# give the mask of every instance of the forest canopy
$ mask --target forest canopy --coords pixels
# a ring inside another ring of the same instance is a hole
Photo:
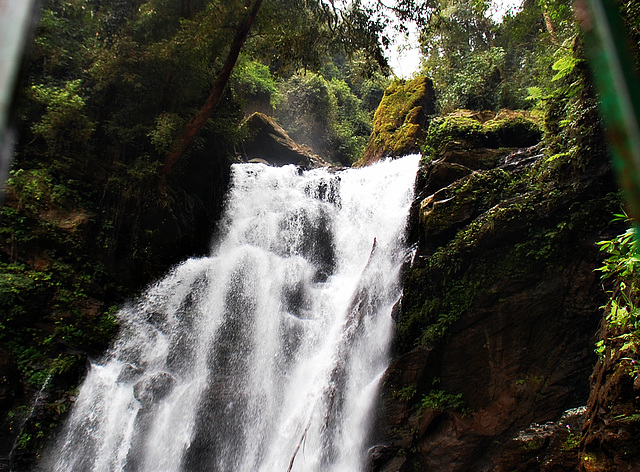
[[[525,0],[515,13],[508,12],[500,22],[490,17],[491,1],[433,0],[362,1],[296,0],[234,1],[46,0],[29,58],[16,115],[26,147],[19,158],[50,159],[64,150],[102,155],[101,163],[144,160],[161,166],[187,124],[202,107],[229,58],[231,48],[248,15],[253,16],[219,94],[221,102],[195,135],[190,152],[198,152],[215,134],[231,154],[240,136],[234,131],[244,115],[257,109],[276,116],[293,137],[336,163],[349,164],[361,157],[371,126],[372,115],[392,74],[387,62],[391,38],[411,22],[418,27],[423,63],[419,73],[434,79],[440,111],[449,111],[460,107],[476,109],[530,108],[536,105],[532,87],[548,93],[557,56],[571,49],[571,40],[577,35],[569,1]]]

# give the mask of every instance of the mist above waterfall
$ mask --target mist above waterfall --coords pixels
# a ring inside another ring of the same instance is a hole
[[[399,273],[407,252],[404,234],[419,157],[414,156],[332,173],[324,168],[305,172],[294,166],[275,168],[259,164],[234,165],[221,231],[209,257],[186,260],[120,312],[121,335],[104,358],[93,363],[66,425],[41,466],[48,471],[162,471],[361,471],[367,448],[367,433],[379,380],[387,364],[387,353],[393,325],[390,312],[400,296]]]

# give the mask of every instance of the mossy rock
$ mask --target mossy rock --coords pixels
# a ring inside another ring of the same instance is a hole
[[[397,80],[387,88],[374,117],[374,128],[363,158],[357,165],[366,165],[388,156],[400,156],[420,152],[425,139],[430,115],[434,115],[434,94],[432,81],[426,77],[418,77],[409,81]]]
[[[480,211],[485,211],[500,200],[501,192],[511,184],[510,174],[500,169],[496,169],[483,173],[473,173],[459,179],[445,188],[424,199],[420,204],[420,223],[426,237],[433,238],[437,237],[444,232],[455,234],[460,225],[469,223],[473,218],[477,217]]]
[[[525,111],[502,110],[498,112],[485,111],[479,112],[467,110],[459,110],[449,115],[436,118],[431,121],[426,139],[425,153],[428,158],[435,158],[454,143],[456,147],[463,149],[469,149],[488,148],[492,149],[505,148],[519,148],[533,146],[541,140],[543,132],[541,120],[535,115]]]
[[[507,149],[470,148],[464,154],[462,136],[457,134],[458,141],[449,141],[436,160],[423,163],[416,190],[417,199],[413,209],[413,237],[420,241],[420,254],[405,283],[402,313],[398,319],[398,347],[408,350],[420,345],[429,346],[444,339],[449,327],[471,307],[494,303],[493,294],[514,281],[537,277],[544,273],[555,273],[571,263],[572,250],[577,242],[594,237],[588,232],[608,227],[610,214],[616,211],[620,201],[608,176],[606,162],[587,173],[576,175],[571,181],[561,182],[559,176],[565,172],[562,166],[550,166],[556,162],[541,158],[537,146],[523,151],[528,157],[515,167],[507,166],[506,161],[515,153]],[[449,123],[462,122],[463,126],[454,129],[470,131],[467,137],[486,127],[503,128],[493,119],[482,120],[464,116],[449,116]],[[520,118],[501,120],[506,123],[521,123]],[[570,156],[556,158],[570,163]],[[442,120],[440,126],[448,125]]]

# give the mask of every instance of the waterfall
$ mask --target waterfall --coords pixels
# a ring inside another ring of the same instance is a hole
[[[360,169],[303,171],[295,166],[275,168],[259,164],[233,165],[231,185],[218,237],[209,257],[186,260],[134,302],[120,310],[121,334],[102,360],[92,363],[67,423],[41,465],[47,471],[245,472],[332,471],[351,472],[363,469],[369,425],[380,379],[386,367],[393,322],[391,312],[400,295],[399,273],[407,252],[404,235],[419,157],[411,156]]]

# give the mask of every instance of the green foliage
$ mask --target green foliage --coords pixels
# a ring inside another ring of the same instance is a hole
[[[93,241],[82,241],[84,228],[90,221],[89,212],[81,206],[86,203],[73,180],[60,181],[53,166],[48,169],[16,169],[12,171],[6,185],[6,204],[1,208],[0,237],[2,252],[0,256],[0,337],[6,350],[12,355],[25,382],[36,390],[42,387],[47,379],[70,375],[78,377],[84,367],[85,359],[67,351],[99,352],[109,344],[117,328],[112,314],[100,313],[100,304],[93,297],[109,294],[114,297],[117,292],[104,267],[88,250]]]
[[[499,82],[498,78],[505,59],[505,51],[501,48],[493,48],[489,50],[475,53],[468,59],[464,60],[462,68],[455,67],[440,88],[438,99],[439,110],[443,113],[451,112],[458,108],[465,108],[481,110],[488,109],[496,109],[504,106],[500,99],[500,87],[492,82]]]
[[[58,353],[61,344],[76,351],[99,352],[109,344],[118,327],[112,310],[102,313],[88,314],[80,310],[88,299],[84,290],[88,283],[67,272],[70,268],[58,264],[46,270],[37,271],[20,264],[0,264],[0,339],[16,360],[18,369],[35,390],[41,388],[47,379],[74,372],[77,376],[84,367],[84,358],[76,354]],[[34,324],[50,327],[45,333],[35,328]]]
[[[608,397],[602,408],[607,410],[598,413],[603,417],[599,420],[610,425],[611,431],[623,431],[633,440],[637,434],[637,424],[640,420],[640,408],[637,397],[632,393],[640,375],[640,288],[638,282],[640,263],[637,235],[635,228],[630,228],[612,239],[599,242],[600,249],[606,256],[601,267],[597,269],[601,274],[602,284],[608,288],[609,299],[604,309],[605,318],[599,334],[600,338],[595,347],[605,377],[603,381]],[[615,216],[614,221],[623,222],[628,225],[632,222],[624,212]],[[624,449],[627,442],[633,446],[637,441],[625,441]],[[633,449],[631,445],[628,453],[634,454]]]
[[[392,393],[393,398],[398,400],[407,402],[413,399],[417,392],[417,387],[414,383],[414,385],[409,385],[399,390]]]
[[[232,86],[235,92],[242,101],[247,101],[251,102],[262,101],[275,108],[280,100],[278,89],[275,81],[268,66],[259,62],[251,61],[241,57],[233,72],[232,79]]]
[[[551,65],[554,61],[552,57],[559,44],[575,36],[576,30],[570,3],[564,0],[552,1],[524,2],[516,13],[508,12],[499,24],[488,16],[488,2],[467,2],[459,0],[440,0],[429,4],[430,8],[423,18],[424,26],[421,31],[421,43],[424,56],[424,74],[431,77],[435,83],[438,100],[438,108],[441,113],[449,113],[459,108],[497,110],[503,108],[518,109],[531,107],[531,102],[527,103],[528,89],[540,86],[547,94],[553,89]]]
[[[580,433],[570,432],[567,436],[562,445],[561,450],[566,452],[571,451],[576,451],[579,449],[580,443],[582,436]]]
[[[635,228],[632,227],[627,229],[624,233],[611,240],[599,242],[600,251],[605,252],[608,256],[604,261],[604,265],[599,268],[602,273],[602,278],[607,279],[616,277],[633,281],[638,274],[638,264],[640,260],[638,257],[638,241],[636,235]],[[627,219],[627,215],[623,213],[614,215],[616,220]]]
[[[500,82],[499,71],[504,60],[504,54],[500,48],[494,49],[489,46],[493,43],[495,26],[491,20],[485,16],[487,5],[480,2],[475,3],[457,0],[434,2],[434,8],[428,17],[420,38],[424,59],[424,73],[433,79],[438,96],[439,112],[448,113],[458,108],[489,109],[494,107],[490,83]]]
[[[29,307],[50,288],[51,275],[46,273],[36,271],[27,269],[23,264],[15,263],[3,265],[0,275],[0,307],[2,307],[3,316],[0,322],[0,339],[7,337],[7,331],[12,325],[12,323],[19,321],[29,314]]]
[[[614,283],[609,301],[605,307],[607,315],[606,319],[609,335],[599,341],[596,345],[596,351],[601,357],[609,356],[621,359],[617,362],[627,365],[626,370],[634,377],[640,373],[640,368],[638,364],[640,353],[640,305],[638,301],[640,297],[640,287],[638,283],[638,278],[640,266],[640,258],[638,254],[638,242],[635,228],[630,228],[612,240],[598,242],[600,250],[608,255],[600,269],[602,280],[610,280]],[[616,219],[629,221],[626,214],[617,214]]]
[[[95,124],[86,116],[85,101],[79,94],[82,80],[78,79],[66,83],[63,87],[54,87],[43,85],[35,85],[31,87],[35,100],[46,106],[45,113],[40,121],[32,125],[32,130],[36,136],[40,136],[46,141],[49,155],[54,155],[60,151],[67,150],[72,146],[86,145],[94,130]]]
[[[556,73],[551,80],[556,81],[563,79],[573,73],[576,67],[582,60],[577,58],[572,55],[562,55],[557,61],[553,63],[552,68]]]
[[[584,60],[578,56],[571,46],[575,41],[575,37],[571,37],[566,40],[562,46],[555,50],[552,57],[553,61],[550,67],[554,74],[545,85],[544,90],[542,86],[532,86],[527,88],[528,93],[527,100],[533,102],[537,108],[544,109],[547,102],[553,100],[560,101],[575,97],[583,91],[584,85],[583,81],[580,76],[579,69],[583,64]]]
[[[625,0],[618,3],[620,9],[621,15],[626,27],[626,31],[629,38],[629,44],[635,59],[636,72],[640,72],[640,3],[636,0]]]
[[[149,137],[156,150],[160,153],[167,153],[171,150],[173,143],[186,123],[187,122],[177,114],[173,113],[163,113],[156,118],[156,126],[148,134]]]
[[[465,403],[462,398],[462,394],[454,394],[448,393],[442,390],[432,390],[427,394],[423,395],[419,405],[418,412],[419,416],[429,409],[439,412],[450,410],[460,410],[464,407]]]
[[[283,103],[278,115],[283,121],[291,126],[295,125],[295,119],[292,115],[295,113],[302,112],[306,109],[311,115],[310,119],[316,124],[325,129],[332,117],[332,113],[335,109],[335,103],[331,102],[335,99],[330,92],[330,82],[326,81],[322,76],[312,73],[304,75],[296,75],[287,81],[283,89]],[[302,133],[291,127],[292,137]],[[310,129],[305,132],[310,135]],[[285,115],[285,109],[289,114]],[[314,125],[306,125],[311,128]]]
[[[554,50],[551,68],[554,75],[547,83],[546,87],[531,90],[532,98],[545,113],[545,140],[547,145],[549,169],[565,166],[564,175],[583,171],[599,156],[606,152],[605,147],[606,139],[603,133],[594,90],[583,56],[582,45],[575,35],[567,39]]]
[[[371,128],[371,119],[362,102],[345,80],[334,78],[327,80],[320,74],[308,73],[304,75],[297,74],[282,82],[279,87],[281,102],[276,109],[276,117],[294,140],[309,146],[319,154],[334,162],[349,165],[362,156]]]
[[[32,170],[18,169],[10,171],[10,176],[6,183],[8,189],[16,194],[18,198],[17,207],[18,210],[26,209],[30,214],[36,214],[40,209],[48,207],[52,199],[52,179],[49,173],[43,169],[34,169]]]
[[[78,66],[85,66],[90,60],[91,50],[95,37],[95,32],[92,14],[87,0],[62,1],[58,0],[44,0],[42,4],[42,14],[37,27],[32,49],[30,51],[32,60],[29,66],[29,72],[35,75],[39,75],[62,80],[75,79],[74,73]]]
[[[631,424],[636,424],[640,423],[640,412],[635,413],[622,415],[619,415],[613,418],[617,421],[617,422]]]

